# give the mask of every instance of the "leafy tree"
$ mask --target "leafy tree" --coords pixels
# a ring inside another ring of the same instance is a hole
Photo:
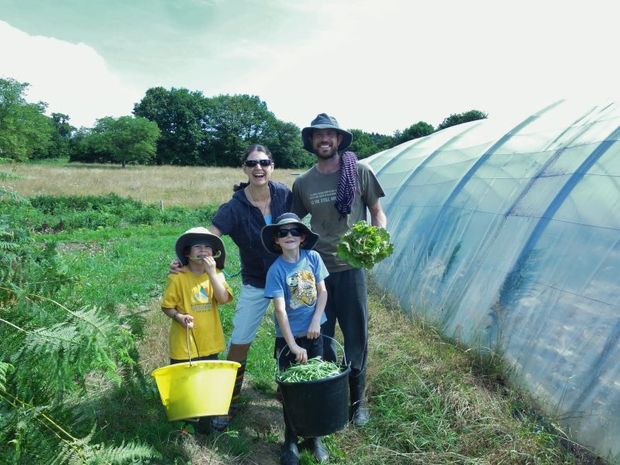
[[[412,125],[403,131],[402,132],[398,131],[394,134],[394,145],[398,145],[402,143],[406,142],[410,140],[422,137],[432,134],[434,130],[433,126],[423,121],[419,121],[419,122]]]
[[[260,143],[266,145],[271,151],[277,164],[282,167],[296,167],[307,166],[312,163],[313,157],[302,149],[299,128],[292,124],[279,121],[268,109],[266,103],[260,100],[257,96],[243,95],[219,95],[208,100],[208,111],[205,115],[206,129],[210,134],[206,163],[210,165],[238,166],[240,162],[240,156],[248,146],[254,143]]]
[[[51,117],[57,129],[58,134],[64,139],[69,139],[75,130],[75,126],[74,128],[69,122],[70,118],[68,115],[60,113],[52,113]]]
[[[156,143],[160,133],[156,123],[140,117],[123,116],[117,119],[106,117],[99,119],[92,130],[79,130],[75,137],[75,149],[70,161],[101,162],[116,162],[125,167],[127,163],[150,163],[155,155],[156,149]]]
[[[120,162],[123,168],[128,162],[141,163],[148,163],[154,158],[156,151],[156,145],[157,141],[160,136],[160,131],[157,124],[144,118],[140,117],[123,116],[117,119],[107,118],[100,120],[104,130],[103,135],[112,156],[113,161]]]
[[[267,109],[267,105],[256,96],[242,95],[221,95],[209,99],[207,112],[205,116],[206,129],[210,134],[207,160],[209,165],[235,166],[239,164],[239,158],[247,146],[254,143],[261,143],[267,145],[267,137],[274,133],[272,126],[276,120],[275,116]]]
[[[353,140],[350,149],[357,154],[358,158],[362,159],[387,149],[394,145],[394,141],[391,136],[375,133],[368,133],[358,129],[354,129],[350,130],[353,136]]]
[[[301,140],[301,130],[295,124],[283,122],[276,119],[273,123],[271,130],[264,138],[262,143],[268,147],[272,153],[277,166],[284,168],[302,168],[311,166],[315,162],[315,157],[303,148]]]
[[[46,153],[35,152],[32,158],[66,158],[70,155],[71,138],[75,128],[69,122],[70,118],[68,115],[60,113],[52,113],[50,120],[51,130],[50,144]]]
[[[41,102],[35,104],[26,102],[24,94],[28,86],[28,83],[20,83],[12,79],[0,79],[0,158],[7,158],[19,161],[23,161],[35,155],[47,154],[52,134],[52,126],[48,117],[44,115],[46,104]]]
[[[245,95],[221,95],[208,99],[208,106],[204,115],[205,129],[210,135],[205,161],[208,165],[231,166],[238,165],[239,156],[248,144],[255,143],[267,143],[262,140],[268,118],[276,119],[267,109],[266,104],[256,97]]]
[[[133,114],[137,117],[142,117],[155,122],[161,132],[161,136],[158,141],[155,162],[159,164],[193,165],[200,164],[205,164],[204,155],[210,134],[204,120],[206,111],[207,99],[199,92],[192,92],[186,89],[173,89],[167,90],[161,87],[155,87],[147,90],[144,98],[134,106]]]
[[[471,110],[463,113],[453,114],[443,120],[443,122],[438,125],[437,130],[441,130],[452,126],[468,122],[487,118],[487,114],[477,110]]]
[[[199,165],[222,166],[239,166],[241,155],[248,145],[258,142],[269,147],[273,154],[277,164],[282,167],[296,167],[309,166],[314,158],[303,150],[300,138],[300,130],[294,125],[280,121],[268,110],[267,105],[256,96],[244,95],[222,95],[210,98],[205,97],[199,92],[191,92],[186,89],[166,89],[158,87],[149,89],[143,99],[134,106],[134,115],[144,117],[157,123],[162,133],[158,143],[155,161],[159,164]]]
[[[69,161],[72,162],[97,163],[105,163],[110,161],[110,156],[108,151],[100,141],[93,129],[85,128],[83,127],[76,131],[71,140],[70,147],[70,156]]]

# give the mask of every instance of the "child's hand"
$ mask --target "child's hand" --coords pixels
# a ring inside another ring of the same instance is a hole
[[[180,324],[186,328],[191,329],[193,329],[194,325],[194,317],[190,315],[179,313],[177,315],[177,320]]]
[[[320,323],[313,321],[312,321],[308,328],[307,334],[306,335],[307,339],[315,339],[319,337],[320,335]]]
[[[181,262],[177,259],[173,260],[170,265],[169,273],[174,274],[181,272],[182,266]]]
[[[211,256],[207,256],[203,258],[205,264],[206,270],[206,272],[210,275],[216,271],[216,264],[215,259]]]
[[[308,358],[306,349],[303,348],[297,345],[294,345],[296,346],[290,348],[291,352],[295,355],[295,358],[296,362],[304,364],[307,363]]]

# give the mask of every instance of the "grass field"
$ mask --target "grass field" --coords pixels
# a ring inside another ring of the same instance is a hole
[[[218,205],[230,199],[233,185],[247,180],[241,168],[223,168],[152,166],[129,166],[122,168],[117,165],[91,165],[79,163],[64,164],[10,164],[0,165],[0,172],[5,173],[4,179],[0,178],[0,182],[6,188],[12,189],[26,196],[45,194],[58,196],[81,195],[103,195],[112,193],[149,203],[169,205],[198,206],[208,204]],[[295,177],[299,170],[281,169],[276,168],[272,179],[291,186]]]
[[[167,423],[149,372],[167,363],[167,335],[169,322],[159,309],[159,300],[177,235],[194,224],[197,207],[219,204],[229,197],[232,185],[242,180],[241,170],[225,169],[154,167],[130,167],[124,170],[114,167],[54,164],[0,165],[0,187],[30,197],[46,194],[63,197],[68,210],[81,196],[114,193],[151,203],[187,207],[176,222],[126,224],[115,220],[112,207],[106,209],[108,224],[38,233],[37,240],[55,243],[74,281],[62,302],[71,302],[70,292],[79,294],[82,305],[95,305],[108,312],[139,317],[137,377],[125,377],[119,386],[97,375],[89,377],[80,412],[95,421],[96,426],[70,422],[63,427],[77,437],[92,435],[92,439],[108,444],[140,443],[157,452],[155,457],[126,463],[181,464],[276,464],[283,430],[281,409],[275,398],[273,350],[273,323],[267,317],[252,348],[243,395],[244,407],[228,431],[204,436],[188,435],[180,422]],[[443,338],[435,328],[406,316],[391,297],[373,285],[370,295],[369,402],[372,418],[368,426],[358,429],[349,426],[325,439],[334,464],[366,465],[435,464],[589,464],[604,463],[573,443],[554,426],[553,419],[540,417],[533,402],[506,383],[505,369],[497,356],[480,356]],[[228,280],[236,294],[240,285],[238,256],[233,243],[226,237]],[[230,333],[234,304],[221,308],[226,334]],[[295,173],[278,170],[278,178],[290,185]],[[31,228],[37,222],[49,222],[49,218],[35,218],[39,211],[29,210]],[[304,454],[302,464],[314,463],[309,455]]]

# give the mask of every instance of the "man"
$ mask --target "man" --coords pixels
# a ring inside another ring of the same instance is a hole
[[[327,320],[322,327],[323,334],[334,337],[336,320],[343,334],[346,359],[351,363],[350,386],[351,407],[350,412],[352,424],[362,426],[368,422],[369,416],[364,394],[365,388],[368,333],[368,315],[365,270],[353,268],[337,256],[336,248],[340,238],[355,222],[366,219],[366,209],[370,211],[371,225],[386,228],[387,221],[379,199],[385,195],[373,172],[367,165],[358,162],[354,153],[345,151],[352,141],[352,134],[340,128],[336,119],[322,112],[302,132],[303,147],[317,156],[317,163],[296,179],[293,185],[293,201],[291,209],[301,218],[311,213],[311,229],[319,234],[320,238],[315,248],[320,254],[330,274],[325,280],[328,296],[326,311]],[[328,360],[336,360],[335,346],[330,338],[325,338],[324,356]]]

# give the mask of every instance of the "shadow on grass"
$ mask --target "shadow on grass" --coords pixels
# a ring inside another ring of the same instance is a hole
[[[91,163],[91,164],[80,162],[67,162],[63,164],[61,163],[55,163],[55,165],[62,166],[63,168],[76,169],[94,169],[117,170],[124,170],[132,168],[142,168],[145,166],[143,165],[128,164],[123,168],[121,164],[115,165],[117,164]]]
[[[159,465],[184,465],[190,463],[233,464],[256,463],[264,464],[271,463],[274,445],[279,442],[272,430],[272,426],[265,422],[271,415],[248,404],[225,432],[213,431],[207,434],[197,434],[190,423],[182,421],[168,422],[154,382],[140,375],[118,387],[111,387],[81,405],[81,409],[97,417],[97,428],[93,441],[110,445],[114,444],[119,445],[130,442],[148,445],[161,456],[148,463]],[[261,460],[257,461],[257,455],[268,456]],[[252,403],[257,402],[253,395]],[[249,457],[254,461],[248,463]]]
[[[110,445],[130,442],[148,445],[160,454],[162,458],[153,460],[152,464],[187,464],[190,460],[190,456],[186,449],[185,444],[188,434],[183,428],[183,422],[168,422],[155,387],[143,381],[133,380],[118,387],[110,387],[87,401],[81,408],[94,413],[97,420],[97,429],[93,441]]]

